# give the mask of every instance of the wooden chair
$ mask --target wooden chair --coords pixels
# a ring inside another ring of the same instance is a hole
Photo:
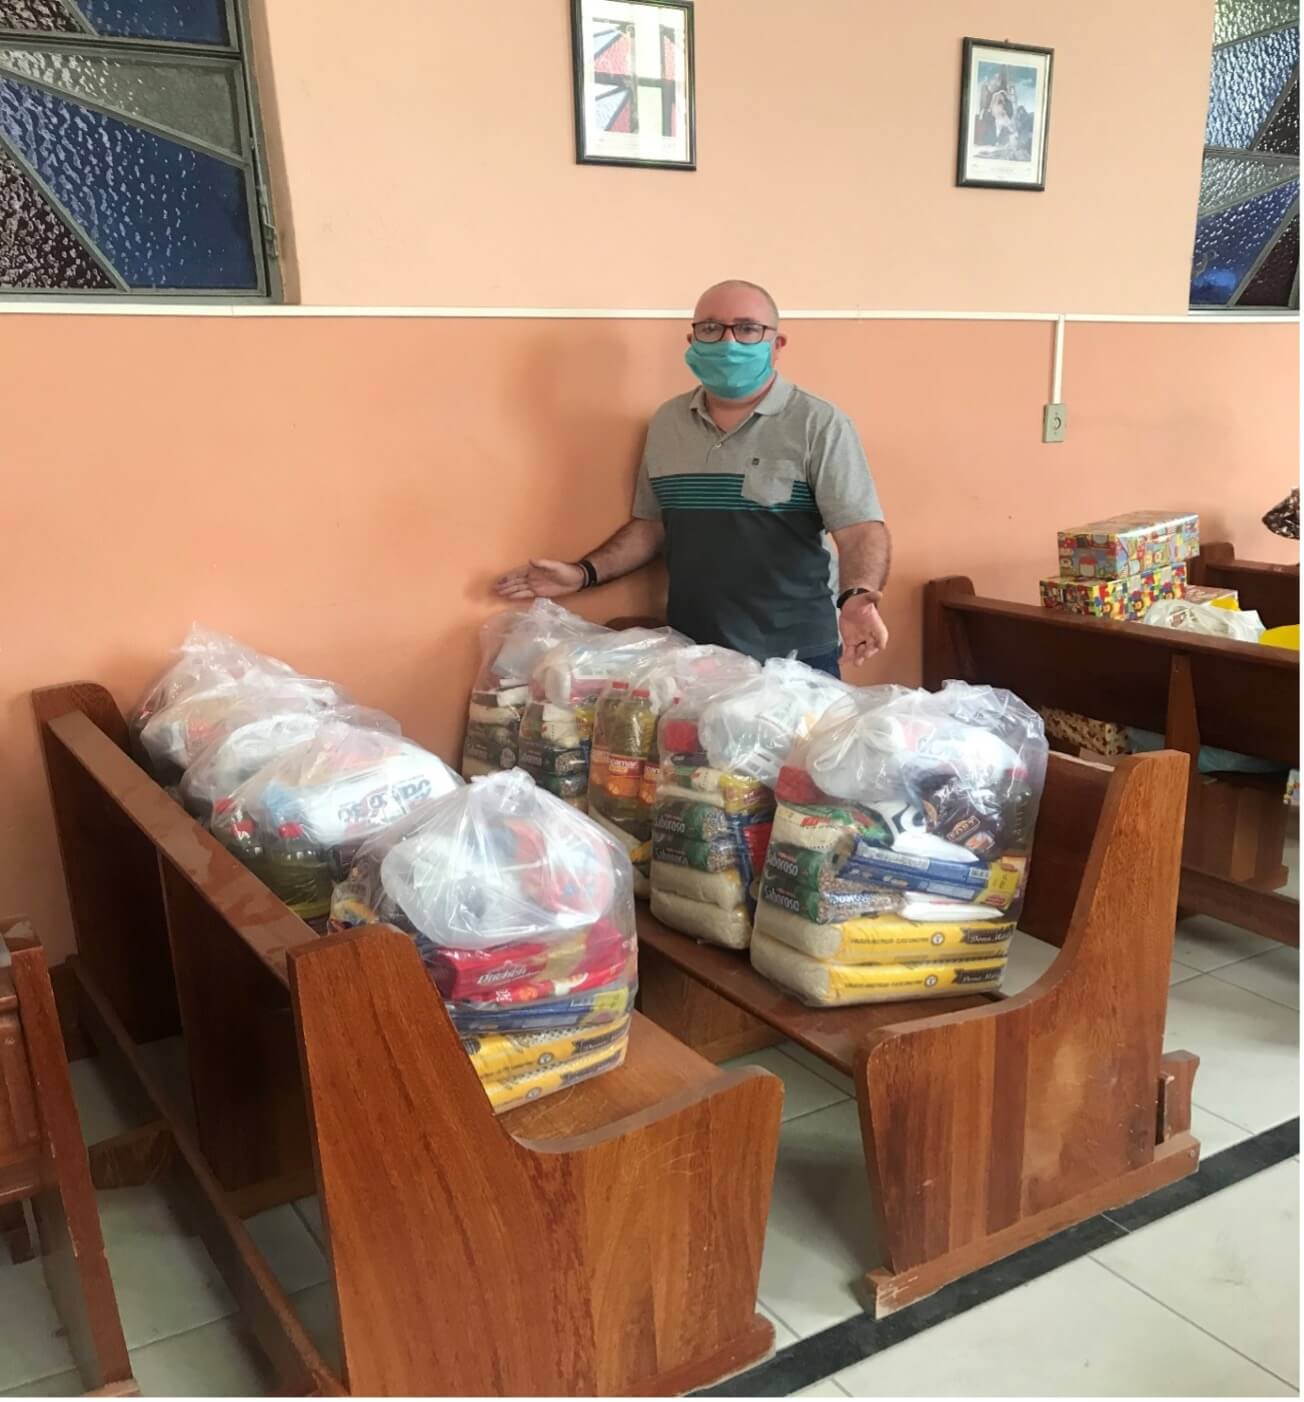
[[[970,579],[953,577],[932,581],[925,590],[923,656],[925,685],[936,689],[949,677],[1009,688],[1031,705],[1057,707],[1164,734],[1166,746],[1186,755],[1190,770],[1180,904],[1184,911],[1211,915],[1288,944],[1298,945],[1299,903],[1276,893],[1288,874],[1282,863],[1286,816],[1281,782],[1247,775],[1213,781],[1198,773],[1198,756],[1205,744],[1292,766],[1299,763],[1299,656],[1285,650],[1057,612],[1045,608],[977,597]]]
[[[1269,628],[1300,622],[1300,567],[1236,559],[1234,547],[1230,542],[1210,542],[1203,545],[1199,554],[1190,562],[1189,577],[1191,584],[1237,589],[1242,608],[1259,612],[1265,626]]]
[[[44,951],[26,919],[0,920],[0,938],[9,960],[0,960],[0,1208],[7,1210],[7,1234],[21,1257],[30,1253],[21,1204],[29,1201],[35,1219],[45,1280],[63,1325],[69,1347],[87,1391],[98,1395],[139,1396],[132,1372],[104,1248],[101,1227]]]
[[[694,1389],[755,1362],[772,1348],[772,1326],[754,1310],[781,1110],[781,1082],[759,1071],[724,1073],[636,1014],[624,1067],[496,1118],[410,940],[385,926],[320,939],[166,795],[126,754],[126,725],[107,692],[89,683],[37,691],[34,695],[78,945],[70,966],[74,1014],[100,1048],[122,1057],[154,1105],[158,1120],[92,1153],[106,1182],[182,1172],[192,1181],[202,1236],[287,1390],[325,1394],[659,1394]],[[320,1194],[340,1322],[342,1375],[326,1365],[244,1227],[244,1216],[317,1190]],[[179,1032],[185,1041],[195,1118],[174,1103],[142,1057],[141,1043]]]
[[[885,1316],[976,1269],[1099,1212],[1138,1198],[1197,1169],[1199,1147],[1188,1131],[1196,1057],[1162,1050],[1174,928],[1186,764],[1177,754],[1124,759],[1115,772],[1053,754],[1037,827],[1021,929],[1063,947],[1051,968],[1032,986],[1010,998],[988,995],[824,1009],[808,1009],[755,972],[744,954],[700,944],[666,928],[645,911],[640,914],[641,1006],[647,1015],[707,1055],[723,1058],[786,1036],[854,1080],[879,1249],[885,1264],[867,1278],[878,1314]]]

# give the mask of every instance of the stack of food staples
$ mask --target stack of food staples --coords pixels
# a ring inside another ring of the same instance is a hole
[[[638,974],[631,866],[622,847],[586,816],[540,788],[521,770],[486,777],[426,806],[360,849],[346,878],[335,888],[331,913],[332,930],[385,921],[412,937],[496,1111],[505,1110],[618,1066],[624,1058]]]
[[[1000,984],[1024,889],[1048,755],[1042,724],[1037,714],[1008,692],[950,682],[940,694],[886,686],[857,692],[834,705],[794,751],[777,782],[778,803],[751,944],[753,967],[813,1007],[995,990]]]
[[[764,864],[774,810],[773,786],[789,751],[834,700],[849,693],[846,685],[793,660],[775,659],[712,694],[710,684],[691,689],[662,718],[658,734],[659,767],[652,826],[651,909],[670,928],[729,948],[746,948],[751,939],[756,880]]]

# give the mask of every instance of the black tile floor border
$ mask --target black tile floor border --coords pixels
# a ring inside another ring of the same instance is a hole
[[[860,1313],[784,1348],[765,1362],[695,1395],[726,1397],[779,1397],[801,1390],[1121,1238],[1168,1215],[1298,1155],[1300,1121],[1296,1118],[1245,1140],[1203,1160],[1197,1172],[1134,1203],[1087,1220],[975,1272],[881,1321]]]

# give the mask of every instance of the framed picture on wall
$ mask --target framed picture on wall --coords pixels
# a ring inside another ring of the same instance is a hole
[[[1044,190],[1053,57],[1052,49],[964,38],[957,178],[959,186]]]
[[[572,30],[577,162],[641,166],[695,170],[693,11],[691,0],[572,0]]]

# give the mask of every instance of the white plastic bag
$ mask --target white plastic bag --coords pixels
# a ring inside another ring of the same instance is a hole
[[[735,775],[753,778],[772,788],[793,744],[805,736],[833,702],[852,693],[851,686],[793,659],[771,659],[765,663],[758,678],[725,692],[705,706],[698,722],[698,733],[710,765]]]
[[[362,841],[404,817],[425,802],[452,792],[464,782],[437,757],[409,740],[375,729],[332,720],[323,722],[311,737],[276,757],[215,806],[210,825],[213,833],[304,919],[313,919],[329,911],[332,880],[345,870]]]
[[[595,713],[599,696],[608,682],[626,677],[651,659],[665,656],[690,644],[686,638],[668,628],[651,629],[635,628],[571,640],[549,650],[536,665],[530,681],[530,699],[521,718],[518,763],[543,789],[581,809],[587,811],[590,757]]]
[[[462,759],[462,773],[468,778],[514,767],[517,761],[520,720],[529,697],[528,680],[535,665],[551,649],[569,640],[597,637],[611,630],[585,620],[549,600],[538,599],[527,609],[507,609],[490,617],[481,627],[481,666],[471,693]]]
[[[997,988],[1022,902],[1048,751],[1041,718],[1009,692],[952,681],[939,694],[888,686],[858,691],[830,708],[789,758],[776,787],[778,801],[755,921],[754,966],[811,1005],[880,1001]]]
[[[381,711],[349,705],[322,712],[277,707],[274,703],[262,713],[256,704],[249,706],[254,718],[242,720],[228,716],[221,733],[196,756],[181,778],[179,791],[182,803],[194,817],[206,822],[217,803],[233,794],[239,786],[280,755],[313,736],[324,722],[335,720],[400,736],[402,730],[398,722]]]
[[[330,682],[267,669],[256,663],[239,677],[198,686],[155,711],[141,726],[138,739],[153,774],[163,783],[175,782],[205,748],[228,735],[238,726],[267,714],[290,711],[320,713],[348,703],[347,693]]]
[[[634,868],[635,896],[650,895],[651,828],[658,767],[657,732],[660,715],[685,689],[698,689],[709,679],[718,688],[725,678],[738,675],[740,662],[759,672],[759,665],[728,649],[706,645],[661,650],[642,660],[627,677],[608,682],[596,706],[588,792],[590,814],[627,849]]]
[[[480,1032],[533,1031],[595,1025],[629,1016],[636,980],[636,945],[630,865],[619,844],[583,815],[540,789],[520,770],[483,778],[425,807],[360,848],[346,879],[336,886],[332,907],[332,929],[385,920],[411,934],[459,1029]]]
[[[1220,608],[1212,604],[1199,604],[1181,600],[1167,600],[1151,605],[1140,621],[1147,626],[1171,628],[1212,637],[1223,637],[1250,643],[1256,643],[1264,630],[1260,615],[1254,610],[1245,611]]]
[[[129,724],[134,753],[140,758],[143,753],[136,745],[137,737],[147,721],[160,709],[177,701],[190,692],[238,680],[256,666],[267,673],[278,672],[283,675],[294,675],[293,668],[278,659],[265,655],[227,635],[194,623],[178,649],[179,657],[149,687],[131,714]]]

